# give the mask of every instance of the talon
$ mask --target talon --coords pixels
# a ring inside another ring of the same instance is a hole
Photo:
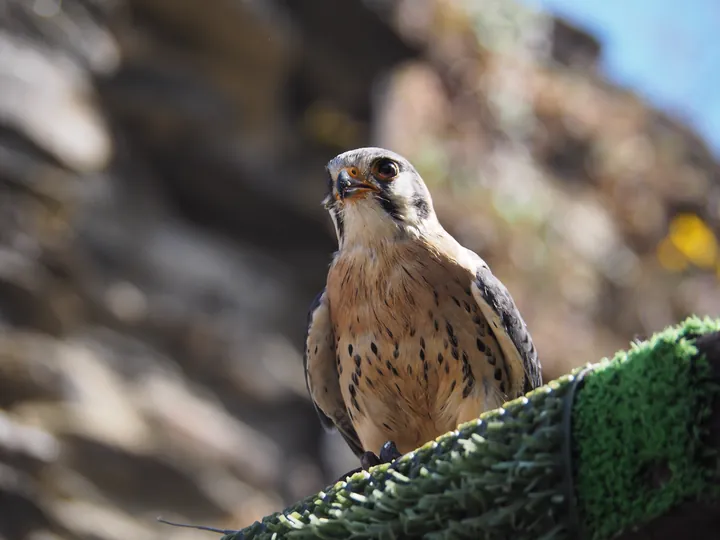
[[[379,458],[381,463],[390,463],[396,459],[401,457],[402,455],[397,448],[396,444],[392,441],[386,441],[383,445],[381,449]]]
[[[361,463],[362,469],[367,471],[370,467],[381,464],[382,462],[378,456],[372,452],[368,451],[363,453],[360,457],[360,461]]]

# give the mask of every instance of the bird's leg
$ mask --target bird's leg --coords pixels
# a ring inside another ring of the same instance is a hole
[[[369,470],[370,467],[380,464],[381,462],[377,455],[372,452],[363,452],[360,457],[361,467],[356,468],[349,471],[336,480],[336,482],[345,480],[346,478],[364,470],[365,471]]]
[[[389,463],[402,456],[393,441],[387,441],[381,448],[379,456],[369,450],[360,455],[361,467],[351,470],[336,481],[340,481],[362,470],[368,471],[367,470],[374,466],[385,463]]]
[[[367,451],[360,456],[360,460],[362,469],[367,471],[371,467],[383,463],[379,457],[375,453]]]
[[[386,463],[390,463],[402,456],[402,455],[397,448],[396,444],[392,441],[386,441],[381,448],[379,455],[369,451],[364,452],[360,457],[361,464],[363,470],[368,470],[370,467]]]
[[[396,444],[392,441],[386,441],[381,448],[380,453],[379,459],[381,463],[390,463],[396,459],[402,456],[402,455],[397,448]]]
[[[392,441],[386,441],[381,448],[379,456],[372,452],[368,451],[364,452],[360,457],[362,469],[367,470],[371,467],[380,464],[389,463],[402,456],[402,455],[397,448],[396,444]]]

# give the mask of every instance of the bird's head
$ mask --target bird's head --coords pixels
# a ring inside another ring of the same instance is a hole
[[[434,210],[431,196],[423,180],[409,161],[394,152],[380,148],[360,148],[343,153],[332,159],[326,167],[329,177],[328,193],[323,202],[333,221],[341,250],[347,244],[368,244],[405,235],[418,235],[439,225]]]

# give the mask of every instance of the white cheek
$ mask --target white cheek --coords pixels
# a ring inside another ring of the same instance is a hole
[[[413,186],[408,182],[404,182],[398,179],[393,187],[393,191],[396,199],[403,199],[406,201],[410,201],[414,194]]]
[[[344,215],[344,226],[345,241],[355,243],[368,243],[374,239],[376,241],[384,237],[392,237],[397,230],[397,226],[390,216],[374,201],[359,201],[346,204]]]

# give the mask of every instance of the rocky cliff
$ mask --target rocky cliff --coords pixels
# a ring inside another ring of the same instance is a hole
[[[206,4],[185,0],[0,0],[0,539],[157,539],[168,535],[155,516],[236,528],[318,489],[355,464],[337,437],[324,435],[306,396],[301,360],[306,308],[323,281],[335,240],[319,202],[325,188],[323,165],[336,153],[361,144],[386,145],[406,154],[425,175],[446,228],[489,261],[524,311],[550,377],[623,347],[633,336],[657,330],[689,313],[719,314],[717,241],[720,169],[701,141],[687,128],[603,80],[596,70],[600,43],[566,23],[502,2],[486,0],[474,11],[458,1],[215,0]],[[197,538],[202,533],[172,530],[173,538]]]

